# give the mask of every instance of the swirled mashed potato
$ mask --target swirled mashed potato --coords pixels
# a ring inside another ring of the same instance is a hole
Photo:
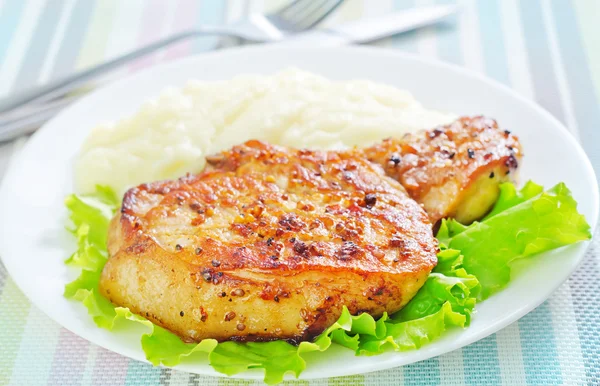
[[[166,90],[157,98],[146,103],[131,117],[95,128],[87,138],[76,161],[75,168],[76,190],[82,193],[93,191],[96,184],[109,185],[119,193],[139,183],[177,177],[188,172],[197,172],[203,169],[206,156],[251,139],[257,139],[276,144],[315,149],[339,149],[370,144],[388,137],[393,137],[451,122],[456,116],[425,109],[410,93],[387,85],[361,80],[335,82],[311,73],[290,69],[271,76],[247,75],[216,82],[191,81],[183,88]]]

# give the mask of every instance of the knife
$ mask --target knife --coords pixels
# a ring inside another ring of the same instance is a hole
[[[331,46],[347,44],[357,44],[369,42],[434,24],[456,13],[460,7],[456,5],[442,5],[421,7],[395,12],[388,15],[348,22],[326,29],[321,29],[300,33],[273,44],[298,45],[310,45]]]
[[[298,46],[332,46],[357,43],[365,43],[412,30],[436,23],[457,12],[460,7],[451,5],[431,6],[415,8],[396,12],[380,17],[375,17],[348,22],[329,28],[300,33],[288,38],[281,42],[271,43],[275,45]],[[16,111],[0,114],[0,142],[11,140],[25,134],[31,133],[65,107],[81,96],[84,92],[75,91],[47,102],[26,106]]]

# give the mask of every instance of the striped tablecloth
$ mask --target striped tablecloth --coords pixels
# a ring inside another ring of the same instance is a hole
[[[496,79],[539,103],[563,122],[582,143],[598,172],[600,165],[600,0],[556,1],[528,0],[460,0],[464,10],[453,22],[381,41],[377,45],[408,51],[458,64]],[[161,0],[0,0],[0,96],[89,66],[181,29],[200,24],[233,20],[253,11],[262,11],[279,5],[281,1]],[[598,266],[600,247],[597,236],[578,272],[546,302],[527,316],[496,334],[460,350],[413,365],[359,376],[296,382],[303,385],[438,385],[519,385],[600,384],[600,274]],[[123,357],[95,346],[63,329],[30,304],[0,265],[0,385],[73,385],[78,384],[125,385],[248,385],[252,382],[192,375],[175,370],[158,368]],[[348,1],[329,23],[435,3],[447,3],[455,0],[388,0]],[[238,42],[206,38],[184,43],[135,63],[116,75],[122,76],[144,66]],[[0,146],[0,177],[21,144],[22,140]]]

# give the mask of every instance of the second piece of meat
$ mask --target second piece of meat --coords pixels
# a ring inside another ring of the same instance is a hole
[[[451,217],[462,223],[467,224],[484,216],[498,199],[500,183],[513,180],[522,156],[522,151],[518,138],[507,130],[500,129],[495,120],[480,116],[475,117],[463,117],[448,125],[413,134],[408,134],[400,139],[388,139],[364,150],[364,154],[370,161],[380,164],[388,175],[400,182],[411,197],[421,204],[434,224],[442,218]]]

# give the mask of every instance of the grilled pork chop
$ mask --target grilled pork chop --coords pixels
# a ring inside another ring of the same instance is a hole
[[[383,166],[387,174],[401,183],[411,197],[421,204],[434,224],[442,218],[451,217],[462,223],[467,224],[484,216],[497,200],[499,193],[499,184],[513,179],[523,153],[518,138],[508,131],[500,129],[494,120],[480,116],[476,117],[463,117],[449,125],[413,134],[408,134],[400,139],[388,139],[364,150],[365,157]]]
[[[111,222],[108,244],[110,257],[102,273],[99,291],[115,304],[126,307],[175,333],[188,342],[207,338],[255,341],[281,339],[296,341],[311,339],[337,320],[344,304],[354,314],[366,312],[376,317],[399,310],[415,295],[435,265],[437,245],[427,215],[419,205],[409,197],[398,182],[386,176],[380,166],[367,161],[359,151],[337,152],[297,150],[251,141],[209,159],[212,168],[197,175],[189,175],[178,180],[143,184],[126,192],[120,213]]]

